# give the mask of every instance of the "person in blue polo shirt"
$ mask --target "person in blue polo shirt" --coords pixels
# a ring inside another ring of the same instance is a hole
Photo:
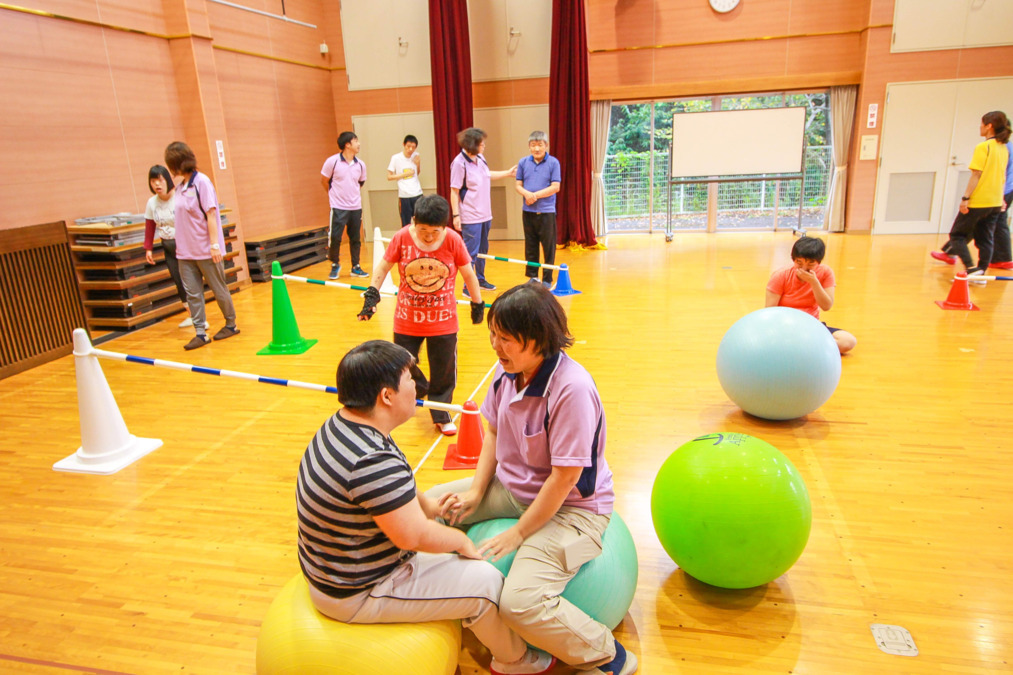
[[[561,175],[559,160],[548,154],[548,135],[542,131],[533,131],[529,137],[528,145],[531,155],[519,160],[516,176],[516,190],[523,197],[522,218],[525,240],[525,259],[530,262],[538,263],[540,245],[545,264],[554,265],[556,242],[556,193],[560,191]],[[542,279],[546,286],[551,287],[553,275],[552,269],[543,268]],[[525,266],[525,274],[531,280],[538,280],[538,267]]]

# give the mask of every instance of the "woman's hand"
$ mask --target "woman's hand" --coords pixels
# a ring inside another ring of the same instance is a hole
[[[150,265],[154,265],[155,263],[152,250],[145,250],[145,258],[146,262]]]
[[[467,491],[462,493],[448,493],[441,496],[438,501],[438,515],[445,520],[448,525],[453,526],[461,522],[475,511],[484,496],[471,488]]]
[[[483,542],[478,551],[482,558],[493,561],[494,562],[515,551],[523,544],[524,538],[516,524],[500,534]]]

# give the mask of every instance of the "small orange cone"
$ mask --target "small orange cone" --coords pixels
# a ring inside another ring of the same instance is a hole
[[[936,301],[936,304],[945,310],[963,310],[978,311],[979,307],[971,303],[969,296],[969,287],[966,272],[958,272],[946,300],[942,301]]]
[[[449,445],[443,466],[443,470],[470,469],[476,468],[484,440],[484,432],[480,416],[473,413],[479,411],[474,401],[466,401],[463,406],[465,411],[472,411],[472,414],[465,412],[461,417],[461,423],[458,437],[460,442]]]

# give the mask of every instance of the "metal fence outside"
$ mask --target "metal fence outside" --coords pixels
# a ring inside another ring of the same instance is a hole
[[[830,146],[810,146],[805,152],[806,172],[801,191],[799,180],[771,181],[749,181],[718,184],[718,229],[774,229],[776,200],[778,227],[790,227],[798,222],[799,199],[802,199],[802,227],[806,229],[821,229],[833,171],[832,153]],[[667,152],[654,152],[653,215],[651,207],[650,152],[607,155],[603,173],[605,192],[607,226],[608,232],[631,232],[665,228],[667,214],[669,156]],[[707,229],[708,184],[691,184],[672,186],[672,226],[674,230]]]

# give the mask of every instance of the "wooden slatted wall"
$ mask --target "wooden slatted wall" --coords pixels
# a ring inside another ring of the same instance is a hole
[[[86,325],[75,272],[71,260],[65,225],[62,221],[40,225],[0,231],[0,380],[72,352],[72,329]]]

